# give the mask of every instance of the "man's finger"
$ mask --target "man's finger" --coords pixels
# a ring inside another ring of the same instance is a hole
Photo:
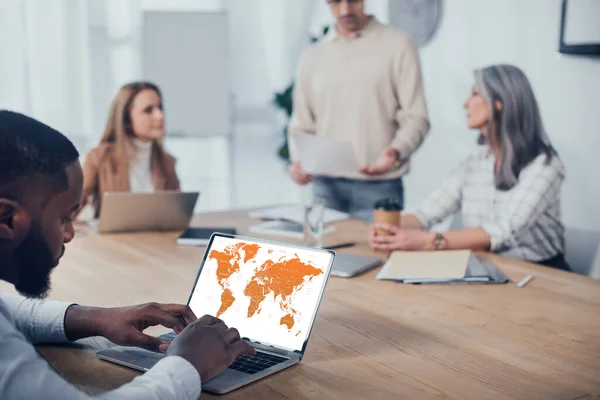
[[[363,172],[362,173],[367,175],[371,175],[373,174],[372,169],[372,167],[365,167],[359,172]]]
[[[191,323],[198,319],[189,306],[185,305],[175,304],[162,304],[158,306],[163,310],[180,318],[184,321],[186,325]]]
[[[183,320],[178,317],[167,312],[160,308],[150,308],[147,314],[140,316],[155,325],[159,324],[172,329],[177,333],[181,332],[185,328],[185,324]]]
[[[358,171],[361,172],[368,175],[374,175],[379,174],[377,165],[373,165],[371,166],[367,166],[363,167]]]
[[[253,355],[256,354],[256,350],[245,341],[243,340],[239,340],[239,341],[232,343],[230,346],[231,354],[234,361],[236,359],[243,354]]]
[[[386,172],[387,172],[387,170],[376,167],[372,167],[365,173],[368,175],[374,176],[375,175],[380,175]]]
[[[225,331],[223,335],[225,339],[228,343],[233,343],[240,340],[240,336],[239,331],[235,328],[230,328]]]
[[[215,330],[221,334],[224,334],[228,329],[228,327],[225,323],[221,322],[213,325],[212,326]]]
[[[169,343],[164,343],[159,345],[159,352],[163,354],[166,354],[167,351],[169,346]]]
[[[132,336],[131,341],[129,345],[138,347],[155,352],[158,352],[162,344],[164,349],[164,345],[168,343],[157,337],[150,336],[138,331],[134,331],[136,332]]]
[[[202,325],[214,325],[219,323],[223,323],[223,321],[218,318],[215,317],[210,315],[204,315],[198,319],[196,323],[198,323]]]

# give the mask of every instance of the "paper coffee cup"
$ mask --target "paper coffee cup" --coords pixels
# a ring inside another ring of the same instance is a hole
[[[400,203],[397,199],[389,198],[391,199],[383,199],[377,202],[374,207],[374,223],[385,223],[397,226],[400,226],[401,219],[401,215],[402,207]],[[388,230],[377,228],[376,233],[377,236],[387,236],[391,234]]]

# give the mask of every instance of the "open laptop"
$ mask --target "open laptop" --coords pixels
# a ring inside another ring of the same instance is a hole
[[[197,200],[199,196],[198,192],[160,191],[149,193],[115,192],[108,192],[104,194],[99,219],[89,224],[100,233],[130,232],[141,231],[158,231],[183,230],[188,227]]]
[[[197,316],[208,314],[220,317],[228,326],[237,328],[242,338],[257,350],[256,356],[245,355],[239,358],[220,375],[202,384],[203,390],[214,393],[223,394],[280,371],[300,362],[304,354],[335,256],[334,251],[278,243],[265,240],[215,233],[209,243],[188,301],[190,307]],[[145,372],[165,356],[138,348],[117,346],[97,353],[98,358]],[[160,337],[168,341],[176,337],[173,331]],[[230,290],[230,296],[221,297],[225,289]],[[231,297],[233,301],[222,301]]]
[[[337,253],[333,267],[332,266],[331,276],[347,278],[353,277],[366,272],[381,265],[383,261],[380,257],[370,256],[364,256],[340,253]]]

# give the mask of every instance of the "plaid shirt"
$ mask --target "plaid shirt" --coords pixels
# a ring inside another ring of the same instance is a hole
[[[470,157],[433,193],[413,213],[423,224],[426,231],[447,217],[460,211],[462,218],[462,223],[465,228],[481,228],[489,234],[491,241],[491,251],[507,256],[532,261],[542,261],[564,253],[565,242],[560,210],[560,188],[565,176],[564,167],[558,156],[554,156],[548,164],[545,155],[540,155],[521,171],[518,183],[509,191],[500,191],[495,187],[494,178],[495,157],[488,154],[487,149]]]

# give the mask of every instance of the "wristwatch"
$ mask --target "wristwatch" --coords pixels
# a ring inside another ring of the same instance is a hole
[[[400,160],[400,154],[398,150],[394,149],[395,150],[396,158],[396,159],[392,165],[393,170],[394,169],[398,169],[402,166],[402,162]]]
[[[443,250],[447,248],[447,240],[444,235],[440,233],[436,233],[434,240],[434,246],[435,250]]]

